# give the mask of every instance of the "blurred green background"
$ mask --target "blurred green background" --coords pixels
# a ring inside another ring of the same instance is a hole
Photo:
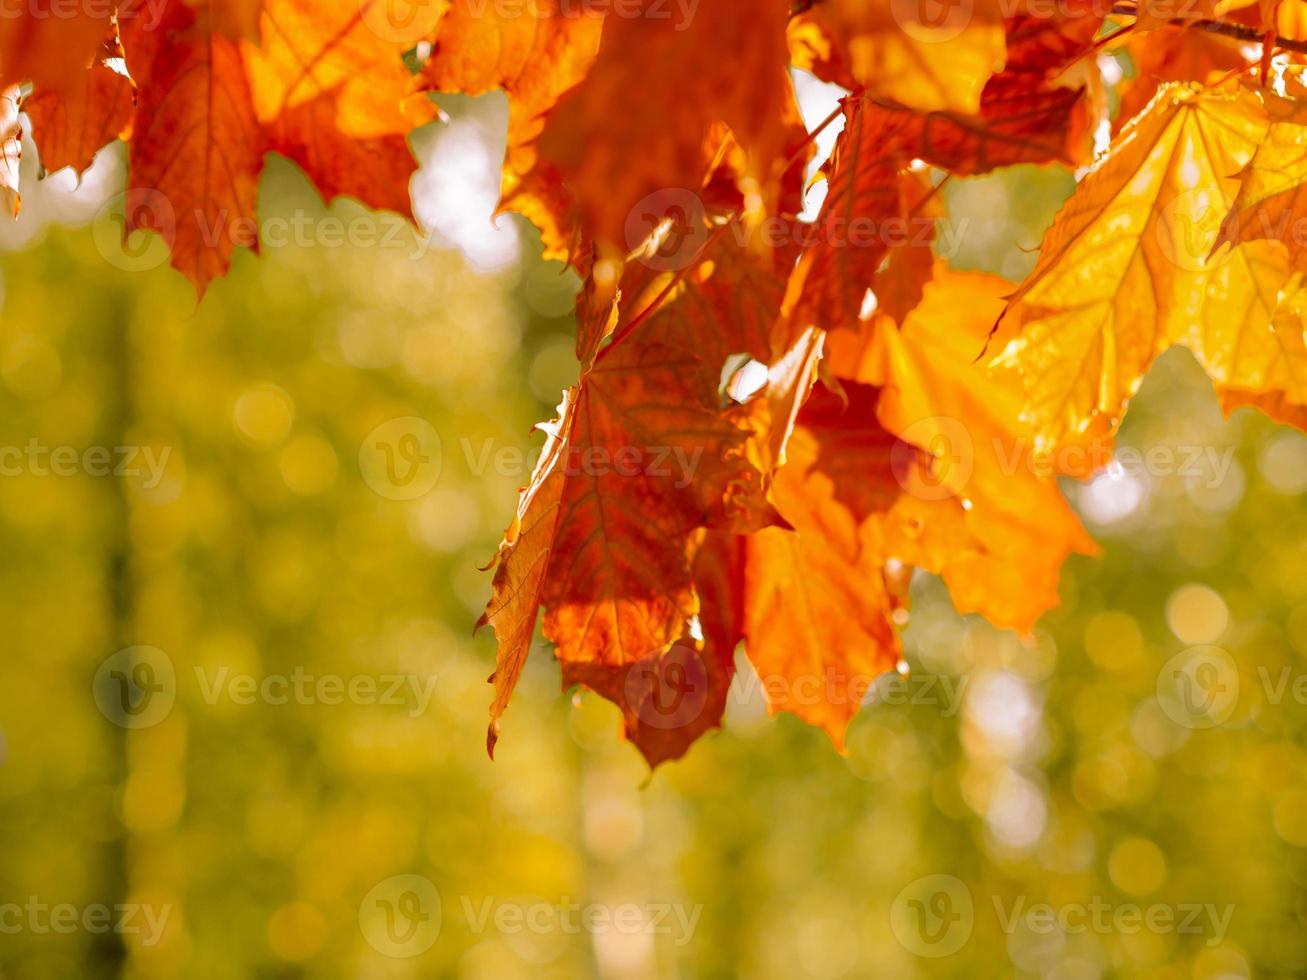
[[[494,640],[470,632],[490,589],[484,572],[540,441],[529,434],[572,379],[572,275],[539,260],[539,238],[517,217],[490,223],[504,120],[502,99],[448,102],[453,120],[414,137],[425,164],[413,188],[433,244],[346,201],[325,209],[303,176],[282,160],[270,165],[260,196],[264,223],[303,218],[309,233],[237,258],[199,306],[188,283],[150,254],[148,238],[116,253],[112,198],[123,182],[122,152],[109,148],[79,188],[67,173],[26,184],[24,217],[0,235],[0,447],[15,447],[0,483],[0,608],[6,639],[0,685],[0,978],[151,978],[878,977],[1235,978],[1307,976],[1307,708],[1293,682],[1307,673],[1307,439],[1245,411],[1223,421],[1204,375],[1183,351],[1162,358],[1129,411],[1120,446],[1210,450],[1192,474],[1122,466],[1067,491],[1105,550],[1067,564],[1060,607],[1026,640],[956,615],[938,582],[919,577],[905,647],[911,675],[861,712],[842,758],[823,734],[788,717],[769,720],[757,690],[740,681],[723,731],[650,777],[606,701],[562,693],[546,649],[528,665],[492,765],[483,750]],[[1021,169],[949,186],[953,220],[975,218],[953,262],[1019,277],[1072,180],[1064,171]],[[94,475],[87,448],[134,447],[125,475]],[[311,695],[281,703],[241,686],[306,676]],[[380,229],[386,244],[342,244],[332,225]],[[59,476],[29,448],[75,448]]]

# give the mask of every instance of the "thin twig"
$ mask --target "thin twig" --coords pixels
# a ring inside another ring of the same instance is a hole
[[[1262,43],[1266,40],[1266,33],[1254,27],[1230,22],[1213,20],[1187,20],[1183,18],[1176,18],[1167,22],[1171,25],[1184,28],[1197,29],[1247,42]],[[1307,55],[1307,42],[1281,37],[1277,35],[1274,39],[1275,46],[1284,50]],[[1138,16],[1138,9],[1134,4],[1118,3],[1112,7],[1112,14],[1124,16]]]

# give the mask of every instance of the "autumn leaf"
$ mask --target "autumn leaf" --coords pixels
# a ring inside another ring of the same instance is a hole
[[[1267,239],[1283,242],[1297,269],[1307,267],[1307,166],[1307,105],[1268,94],[1269,128],[1240,177],[1237,195],[1221,227],[1218,243],[1239,243]]]
[[[57,0],[26,0],[0,17],[0,89],[7,89],[14,84],[30,82],[38,89],[59,94],[76,91],[82,84],[82,74],[90,68],[97,50],[110,27],[109,4],[67,4]],[[124,23],[147,19],[144,10],[132,4],[125,4],[120,16]]]
[[[1217,394],[1227,412],[1242,406],[1256,407],[1271,417],[1307,430],[1307,348],[1304,344],[1304,331],[1307,327],[1307,293],[1301,272],[1293,276],[1280,293],[1280,301],[1272,316],[1269,332],[1255,334],[1248,349],[1239,352],[1238,369],[1216,380]]]
[[[336,100],[336,128],[351,137],[368,138],[404,133],[437,117],[435,108],[423,94],[413,92],[413,76],[403,62],[403,52],[420,38],[386,29],[385,14],[391,0],[362,0],[356,3],[326,4],[313,0],[264,0],[260,43],[243,42],[256,115],[261,122],[270,123],[285,111],[330,94]]]
[[[1005,50],[1002,3],[992,0],[961,4],[942,4],[937,8],[914,2],[864,2],[860,0],[823,0],[790,22],[789,41],[794,64],[847,89],[864,88],[871,96],[892,100],[919,110],[937,110],[973,114],[979,113],[981,93],[990,76],[1004,66]]]
[[[792,529],[767,528],[748,537],[745,573],[745,638],[747,656],[760,676],[772,710],[789,712],[826,731],[838,748],[872,681],[898,663],[901,648],[892,618],[897,604],[886,578],[885,516],[903,492],[894,467],[922,465],[911,447],[896,461],[896,439],[876,420],[877,393],[871,387],[848,384],[843,397],[818,385],[799,415],[774,487],[778,508]]]
[[[873,101],[849,99],[844,102],[846,124],[826,165],[827,194],[811,235],[813,243],[807,248],[789,285],[788,314],[799,328],[814,325],[826,330],[857,321],[867,289],[892,246],[911,238],[913,213],[924,200],[921,179],[903,170],[913,159],[908,149],[916,116],[892,111]],[[901,231],[903,240],[891,235]]]
[[[704,733],[720,727],[735,670],[735,651],[743,636],[743,582],[744,538],[719,532],[704,532],[701,543],[695,544],[692,575],[701,606],[694,631],[688,630],[667,650],[628,665],[616,666],[592,661],[563,663],[563,685],[582,685],[616,704],[622,711],[624,736],[638,748],[651,768],[683,756]]]
[[[997,626],[1029,633],[1041,614],[1057,605],[1059,570],[1072,552],[1092,553],[1097,549],[1066,502],[1054,478],[1057,466],[1038,452],[1032,428],[1022,421],[1020,392],[990,379],[981,358],[989,329],[1000,314],[1012,285],[996,277],[940,269],[901,328],[884,313],[860,325],[858,332],[836,331],[830,338],[829,367],[835,374],[882,387],[876,415],[887,431],[931,454],[931,468],[908,488],[916,533],[897,550],[899,559],[942,575],[960,612],[978,612]]]
[[[335,93],[326,93],[317,98],[287,109],[268,128],[268,148],[281,153],[299,165],[328,202],[339,195],[348,195],[375,209],[391,211],[412,218],[409,183],[418,166],[405,136],[399,133],[367,137],[351,137],[337,129],[338,109]]]
[[[33,139],[40,148],[42,166],[49,173],[69,166],[80,174],[90,166],[96,154],[103,146],[125,134],[132,120],[134,108],[134,90],[131,80],[121,72],[108,67],[102,57],[83,74],[79,86],[62,94],[38,89],[24,104],[23,108],[31,120]],[[118,56],[118,52],[105,50],[105,57]]]
[[[546,608],[543,628],[565,666],[592,665],[586,669],[627,668],[659,656],[680,637],[700,608],[692,577],[692,550],[698,528],[746,526],[761,503],[761,477],[742,454],[747,432],[717,410],[712,392],[698,390],[695,357],[658,343],[619,345],[600,358],[564,400],[559,419],[547,429],[549,442],[499,552],[494,594],[482,621],[493,626],[501,644],[491,728],[491,749],[498,718],[506,706],[526,655],[539,606]]]
[[[1187,345],[1216,379],[1236,385],[1249,369],[1242,353],[1250,342],[1269,334],[1271,315],[1288,272],[1280,246],[1266,243],[1244,245],[1209,259],[1222,217],[1233,200],[1238,183],[1231,176],[1248,162],[1268,125],[1258,96],[1247,92],[1228,94],[1175,85],[1163,87],[1143,114],[1117,137],[1112,152],[1081,182],[1045,236],[1035,270],[1018,291],[1005,315],[1005,328],[1018,331],[994,364],[996,372],[1013,371],[1026,396],[1023,417],[1033,425],[1041,443],[1055,445],[1067,438],[1112,431],[1154,357],[1174,344]]]
[[[202,28],[193,9],[174,1],[160,30],[147,30],[143,25],[123,35],[128,70],[139,87],[139,98],[129,154],[127,233],[141,227],[159,232],[170,244],[172,265],[189,278],[201,296],[211,279],[225,274],[237,244],[257,248],[255,202],[265,146],[264,134],[253,112],[240,49],[235,41]]]
[[[605,26],[599,52],[583,83],[561,99],[548,118],[539,142],[539,168],[566,184],[586,236],[622,253],[638,245],[649,231],[640,222],[637,206],[651,195],[671,189],[697,190],[704,184],[721,143],[711,138],[716,124],[725,124],[748,157],[748,178],[763,201],[774,201],[786,163],[775,162],[786,146],[791,122],[798,115],[786,70],[788,60],[783,33],[788,6],[783,0],[722,0],[699,7],[686,25],[667,15],[665,5],[648,0],[638,16],[613,17]],[[718,45],[723,37],[731,37],[732,58],[721,58]],[[555,217],[558,227],[568,224],[566,215]],[[641,105],[641,112],[626,111],[631,102]],[[632,219],[638,233],[627,232]]]
[[[584,78],[598,51],[603,21],[602,14],[583,6],[579,11],[565,4],[565,0],[546,0],[530,5],[528,11],[508,10],[474,0],[455,0],[439,22],[430,56],[420,76],[420,85],[435,91],[478,95],[501,88],[509,97],[509,119],[503,179],[504,209],[522,211],[542,229],[548,257],[566,258],[572,241],[556,213],[565,209],[549,192],[528,177],[536,163],[536,145],[548,116],[562,96]]]
[[[22,203],[19,191],[22,131],[20,112],[21,91],[18,86],[14,86],[0,94],[0,203],[11,216],[17,217]]]

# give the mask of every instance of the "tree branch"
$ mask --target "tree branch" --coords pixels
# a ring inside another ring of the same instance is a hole
[[[1189,20],[1179,18],[1168,21],[1171,25],[1186,28],[1197,29],[1243,41],[1259,43],[1266,41],[1267,34],[1251,26],[1223,21],[1209,20]],[[1291,52],[1307,54],[1307,42],[1278,36],[1274,37],[1274,46]],[[1112,11],[1113,15],[1138,16],[1138,10],[1134,4],[1118,3],[1113,6]]]

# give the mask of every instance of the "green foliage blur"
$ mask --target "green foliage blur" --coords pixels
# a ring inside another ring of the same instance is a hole
[[[428,248],[407,230],[388,246],[314,238],[241,254],[201,303],[173,270],[124,271],[95,213],[121,181],[121,156],[111,149],[79,192],[59,176],[34,186],[0,262],[0,606],[7,642],[0,668],[0,966],[2,980],[460,978],[1149,978],[1221,980],[1307,976],[1307,681],[1307,466],[1307,439],[1245,410],[1224,421],[1203,374],[1183,351],[1162,359],[1132,406],[1119,443],[1124,450],[1171,449],[1170,464],[1117,467],[1067,491],[1102,544],[1103,554],[1067,564],[1060,606],[1026,639],[956,615],[938,581],[917,578],[902,679],[883,685],[853,725],[847,758],[793,717],[768,718],[757,690],[740,681],[724,729],[654,775],[619,737],[617,711],[600,699],[563,692],[545,645],[526,668],[493,764],[484,749],[494,639],[471,631],[490,589],[484,572],[540,441],[529,432],[572,379],[572,276],[541,260],[534,232],[514,217],[510,260],[477,263],[451,241]],[[1022,170],[949,187],[953,219],[973,217],[954,263],[1019,276],[1072,181],[1066,172]],[[264,176],[262,219],[372,220],[351,201],[324,208],[302,176],[283,161]],[[447,132],[423,134],[435,182],[458,175],[439,163],[443,143],[502,129],[502,104],[464,106]],[[113,707],[123,677],[167,696],[160,718]],[[1182,687],[1199,681],[1219,704],[1187,716]],[[99,446],[136,475],[100,475]],[[467,148],[457,160],[494,170]]]

